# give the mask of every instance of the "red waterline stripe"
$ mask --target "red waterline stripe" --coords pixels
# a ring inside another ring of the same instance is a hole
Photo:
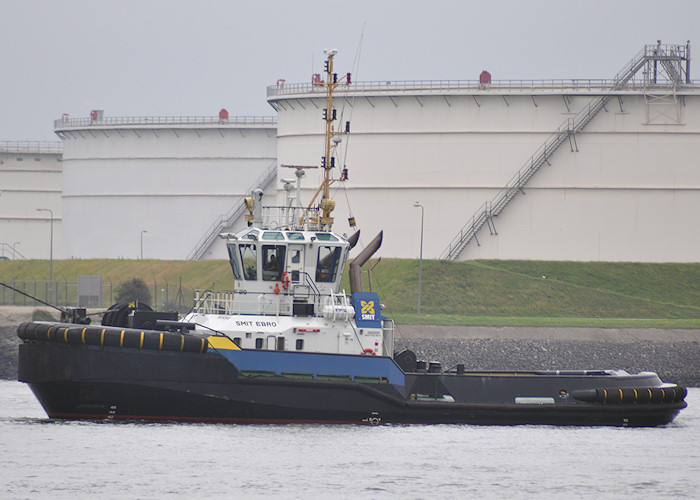
[[[360,421],[311,420],[281,419],[230,418],[203,417],[161,416],[110,415],[78,414],[70,413],[52,413],[48,418],[63,419],[109,420],[143,420],[163,422],[173,421],[196,422],[225,423],[277,424],[332,424],[347,425],[349,424],[362,425],[370,424],[370,422]]]

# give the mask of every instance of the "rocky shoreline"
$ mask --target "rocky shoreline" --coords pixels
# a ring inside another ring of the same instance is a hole
[[[430,326],[422,325],[402,325],[397,327],[395,334],[395,346],[397,350],[409,348],[426,361],[440,360],[445,369],[462,362],[469,370],[543,370],[622,369],[633,373],[641,371],[655,371],[663,380],[691,387],[700,387],[700,330],[632,329],[572,328]],[[2,306],[0,310],[0,379],[17,379],[17,349],[20,342],[16,335],[16,328],[21,322],[30,320],[34,308],[13,308]]]
[[[663,381],[674,382],[687,387],[700,387],[700,375],[697,370],[700,363],[700,349],[698,344],[644,342],[630,345],[611,342],[544,340],[484,339],[425,339],[397,340],[396,346],[409,348],[416,352],[420,360],[441,360],[445,369],[463,362],[467,368],[472,370],[517,371],[527,371],[603,369],[622,369],[632,373],[643,371],[652,371],[657,373]]]

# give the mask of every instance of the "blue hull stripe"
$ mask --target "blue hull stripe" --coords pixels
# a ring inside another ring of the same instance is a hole
[[[392,359],[387,357],[334,354],[255,350],[230,350],[220,349],[216,351],[226,358],[240,370],[254,370],[269,371],[277,373],[288,372],[341,375],[379,377],[387,378],[391,384],[405,385],[404,375]]]

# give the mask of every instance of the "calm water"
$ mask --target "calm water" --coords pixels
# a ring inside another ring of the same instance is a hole
[[[618,428],[490,427],[448,425],[426,426],[382,426],[242,425],[60,422],[48,420],[29,389],[16,381],[0,381],[0,498],[133,498],[192,497],[227,498],[409,498],[622,498],[700,497],[700,387],[689,390],[689,406],[669,427],[645,429]]]

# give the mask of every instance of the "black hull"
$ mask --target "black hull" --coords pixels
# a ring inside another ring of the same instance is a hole
[[[246,423],[326,423],[349,424],[410,423],[431,424],[446,423],[493,425],[537,424],[560,425],[656,426],[670,423],[686,403],[681,400],[666,402],[626,403],[574,402],[570,404],[513,404],[505,395],[502,403],[468,403],[408,400],[392,384],[369,384],[315,380],[298,380],[277,376],[246,376],[239,373],[235,366],[215,352],[199,353],[176,352],[82,345],[65,345],[53,342],[26,342],[20,345],[19,380],[28,383],[50,418],[66,419],[96,419]]]
[[[676,404],[653,408],[609,406],[529,406],[506,404],[472,404],[424,403],[388,405],[353,395],[352,391],[337,387],[329,390],[343,396],[348,407],[343,409],[299,407],[293,398],[309,392],[282,386],[266,387],[266,394],[256,393],[261,399],[274,398],[277,404],[268,404],[254,400],[242,401],[240,393],[224,397],[193,393],[191,389],[134,385],[115,382],[107,382],[98,384],[63,382],[59,383],[29,384],[51,418],[87,420],[129,420],[229,423],[269,423],[362,424],[444,424],[511,425],[604,426],[647,427],[665,425],[672,421],[685,404]],[[85,391],[96,394],[113,404],[100,402],[66,403]],[[329,391],[313,388],[313,397],[328,395]],[[200,388],[206,391],[217,388],[209,386]]]

